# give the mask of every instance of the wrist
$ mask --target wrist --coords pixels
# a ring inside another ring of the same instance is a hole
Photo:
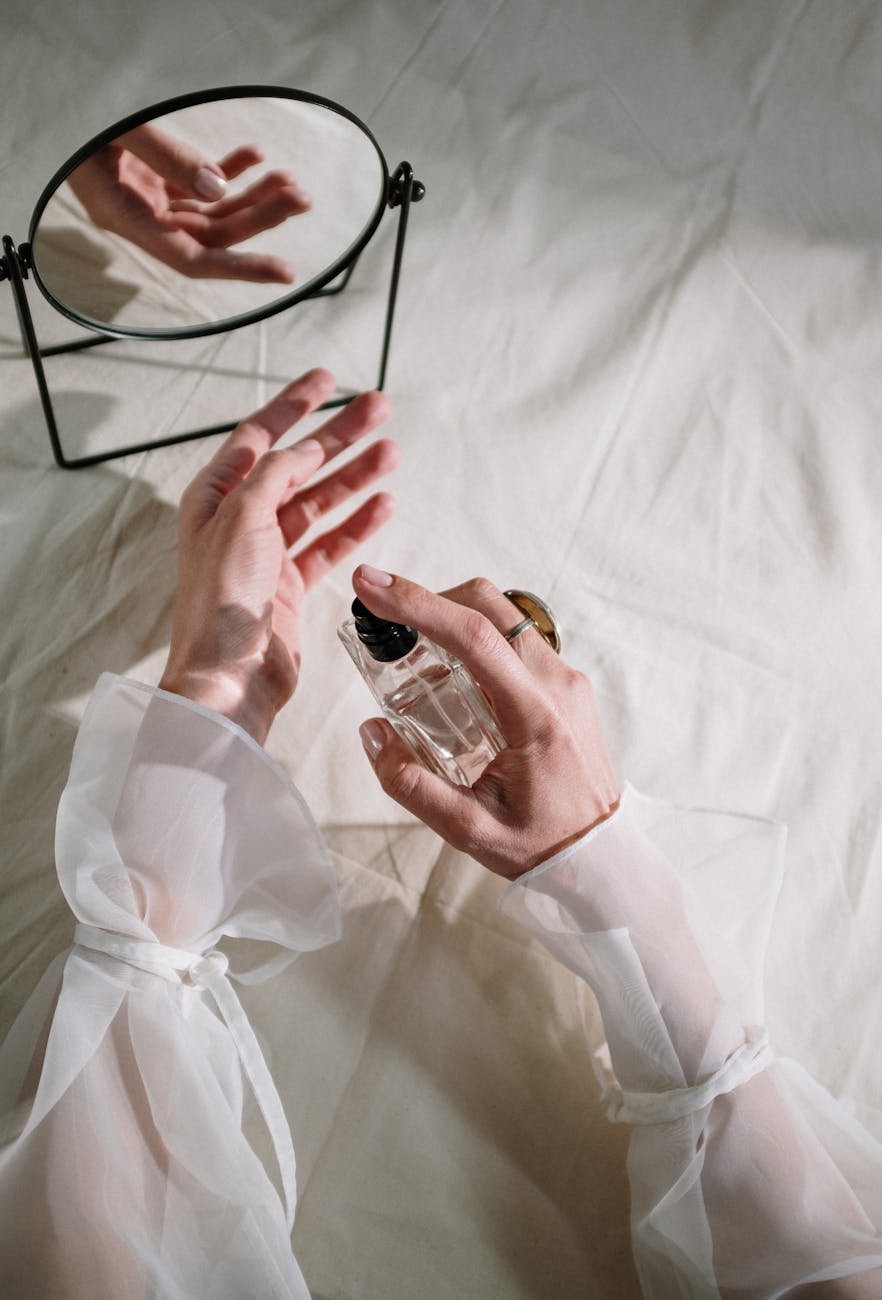
[[[259,744],[263,745],[278,710],[276,705],[270,700],[259,681],[241,679],[235,674],[218,670],[196,670],[189,668],[176,668],[169,662],[159,683],[161,689],[185,698],[234,722],[255,739]]]
[[[518,858],[503,874],[512,882],[524,880],[535,873],[539,875],[542,871],[568,856],[590,836],[613,817],[618,812],[621,805],[621,795],[616,791],[614,795],[600,810],[596,810],[592,820],[586,823],[546,845],[539,851]]]

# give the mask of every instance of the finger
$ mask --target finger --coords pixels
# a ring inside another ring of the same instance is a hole
[[[341,524],[317,538],[292,559],[299,571],[305,588],[311,588],[389,520],[395,509],[395,499],[387,493],[378,493],[371,497]]]
[[[138,196],[131,193],[127,196],[125,229],[117,232],[165,265],[189,279],[227,279],[261,283],[293,283],[295,270],[283,259],[269,254],[245,254],[205,248],[186,231],[174,224],[178,219],[171,215],[160,217]]]
[[[164,179],[185,193],[209,201],[221,199],[226,192],[226,177],[220,165],[189,144],[163,132],[153,123],[148,122],[117,138],[114,143],[131,151]]]
[[[303,440],[295,448],[285,449],[285,460],[279,460],[283,453],[268,453],[259,459],[254,449],[246,444],[222,448],[197,475],[185,491],[181,505],[182,527],[197,529],[216,514],[221,504],[238,488],[241,500],[246,482],[259,490],[243,500],[255,502],[268,509],[277,510],[279,502],[291,488],[292,483],[296,485],[305,482],[321,462],[321,448],[315,441]]]
[[[489,579],[477,578],[441,592],[445,598],[484,614],[503,635],[509,632],[523,622],[525,616],[522,610],[510,600]],[[545,675],[551,670],[552,664],[561,662],[535,625],[520,634],[509,644],[531,671]]]
[[[220,447],[187,491],[182,502],[182,517],[198,527],[214,514],[223,498],[244,482],[262,456],[301,419],[328,399],[335,390],[334,376],[324,369],[316,368],[296,379],[264,406],[241,422]],[[313,473],[323,464],[381,423],[389,413],[389,402],[382,393],[372,392],[360,395],[308,440],[319,445],[319,455],[311,451]],[[386,515],[366,531],[361,531],[351,545],[340,551],[340,559],[379,527],[392,511],[388,506]],[[291,488],[290,480],[276,499],[277,507]],[[299,486],[306,479],[300,478],[294,485]]]
[[[241,422],[222,444],[185,492],[182,501],[182,521],[198,527],[211,518],[224,498],[242,484],[260,458],[292,425],[327,398],[334,389],[334,378],[328,371],[317,369],[307,373],[291,383],[265,406]]]
[[[384,791],[401,806],[414,815],[455,847],[463,846],[475,837],[475,824],[486,816],[478,801],[467,787],[455,785],[430,771],[417,760],[414,754],[385,719],[371,718],[360,726],[360,735],[365,752]]]
[[[262,512],[272,512],[274,516],[281,501],[289,490],[305,482],[315,471],[322,462],[321,446],[314,439],[306,439],[292,447],[273,450],[262,456],[237,490],[236,496],[241,507],[246,509],[255,507]]]
[[[251,167],[263,162],[265,155],[261,147],[253,144],[238,146],[219,161],[219,165],[224,173],[228,180],[235,178]]]
[[[323,445],[327,462],[336,457],[387,420],[391,412],[391,404],[385,394],[375,389],[358,395],[311,434]]]
[[[280,193],[285,195],[295,211],[301,212],[309,208],[311,202],[291,172],[274,171],[267,174],[239,193],[212,204],[201,203],[190,199],[181,199],[169,203],[169,209],[179,217],[190,213],[194,219],[194,231],[202,226],[209,227],[232,215],[254,208],[258,208],[277,197]]]
[[[319,442],[323,449],[325,462],[335,458],[386,420],[391,410],[390,403],[384,394],[378,391],[371,391],[357,396],[310,436]]]
[[[158,215],[148,201],[134,189],[127,185],[124,189],[125,209],[124,218],[114,220],[111,228],[126,239],[172,269],[183,275],[187,275],[189,262],[200,250],[200,246],[185,232],[178,230],[167,216]]]
[[[245,171],[263,161],[265,155],[259,146],[248,145],[238,147],[221,159],[217,163],[227,180],[234,179]],[[171,182],[166,182],[166,190],[170,198],[184,202],[188,205],[196,205],[196,201],[186,199],[184,190]]]
[[[253,452],[247,447],[238,447],[230,450],[224,458],[216,456],[204,466],[184,491],[181,501],[181,525],[187,529],[198,529],[213,516],[222,500],[241,483],[252,468],[256,458]]]
[[[415,627],[453,654],[464,663],[489,697],[504,736],[510,746],[524,746],[538,738],[538,731],[549,715],[549,707],[544,694],[530,672],[511,651],[504,638],[483,613],[466,608],[401,577],[380,574],[366,566],[360,566],[353,576],[353,585],[357,595],[372,612],[383,618]]]
[[[257,205],[249,206],[222,217],[211,211],[205,214],[177,210],[173,213],[176,224],[197,240],[202,247],[213,249],[226,249],[284,224],[289,218],[302,214],[309,206],[295,188],[283,188],[266,197]]]
[[[318,518],[334,509],[381,477],[395,469],[400,461],[400,451],[396,443],[384,438],[372,445],[347,464],[323,479],[307,486],[279,510],[279,522],[288,547],[292,546]]]
[[[232,451],[247,446],[253,453],[254,461],[276,443],[278,439],[309,413],[317,408],[332,395],[335,389],[335,378],[326,370],[316,367],[289,384],[268,403],[241,422],[216,452],[214,459],[223,459]]]
[[[295,270],[291,264],[277,255],[256,253],[238,253],[223,249],[206,248],[188,232],[181,230],[180,235],[189,241],[185,260],[175,268],[190,279],[227,280],[265,284],[292,284],[295,280]]]

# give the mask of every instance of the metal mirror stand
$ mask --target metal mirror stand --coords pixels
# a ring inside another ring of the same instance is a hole
[[[117,336],[101,334],[82,338],[69,343],[40,348],[24,287],[30,268],[30,246],[26,243],[17,246],[10,236],[2,236],[3,256],[0,260],[0,280],[9,280],[13,294],[25,353],[31,360],[56,464],[63,469],[80,469],[125,456],[231,431],[236,425],[236,421],[175,434],[167,437],[94,454],[71,458],[64,455],[42,358],[86,349],[118,341]],[[424,197],[426,188],[415,178],[409,162],[402,162],[390,177],[386,203],[388,208],[399,210],[398,221],[387,301],[377,389],[384,389],[397,294],[410,206]],[[300,301],[338,294],[345,288],[358,260],[359,253],[333,284],[318,288]],[[319,409],[326,409],[346,405],[353,399],[353,395],[332,398]],[[228,332],[229,326],[205,328],[204,334]]]

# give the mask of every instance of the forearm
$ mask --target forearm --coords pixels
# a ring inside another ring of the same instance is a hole
[[[625,1091],[659,1093],[695,1085],[719,1070],[744,1041],[746,1028],[759,1028],[763,1019],[761,988],[731,944],[731,936],[717,929],[690,885],[664,850],[665,831],[647,827],[644,814],[652,805],[628,789],[617,812],[578,843],[520,879],[507,900],[546,933],[559,933],[586,971],[601,1008],[615,1077]],[[776,839],[777,827],[745,821],[745,835]],[[776,878],[753,883],[765,893],[777,891]]]
[[[689,903],[681,879],[658,848],[625,809],[600,828],[576,851],[522,879],[522,883],[562,905],[575,928],[586,935],[624,934],[673,1047],[673,1054],[655,1055],[650,1076],[643,1051],[635,1055],[620,1031],[631,1028],[609,1013],[611,1037],[608,1041],[616,1074],[622,1086],[631,1089],[645,1087],[655,1091],[695,1084],[718,1068],[745,1039],[741,1021],[723,997],[688,917]],[[619,993],[621,985],[603,980],[594,986],[602,1006]]]

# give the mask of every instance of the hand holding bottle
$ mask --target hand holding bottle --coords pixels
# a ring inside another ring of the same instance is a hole
[[[506,744],[471,787],[455,785],[425,768],[385,719],[371,719],[361,727],[363,743],[384,791],[456,847],[503,877],[513,879],[577,839],[612,812],[618,804],[619,791],[596,714],[591,685],[585,677],[564,663],[532,628],[509,645],[504,634],[522,619],[522,613],[490,582],[478,578],[438,596],[407,580],[361,565],[354,574],[353,586],[360,601],[378,617],[414,627],[463,663],[488,697]]]
[[[506,744],[484,696],[461,662],[411,627],[377,617],[357,598],[352,604],[352,617],[337,630],[340,638],[394,729],[428,768],[456,784],[472,786],[486,767]]]
[[[334,379],[327,371],[313,370],[288,386],[267,405],[239,425],[184,492],[180,513],[179,583],[168,662],[160,686],[232,718],[262,743],[276,714],[296,687],[300,660],[300,611],[305,592],[388,519],[395,505],[388,493],[373,494],[341,523],[317,537],[293,557],[288,553],[315,521],[394,468],[398,458],[397,445],[381,439],[331,475],[314,482],[316,471],[385,421],[389,412],[388,400],[379,392],[362,393],[308,438],[288,448],[272,451],[273,444],[294,424],[333,395]]]

